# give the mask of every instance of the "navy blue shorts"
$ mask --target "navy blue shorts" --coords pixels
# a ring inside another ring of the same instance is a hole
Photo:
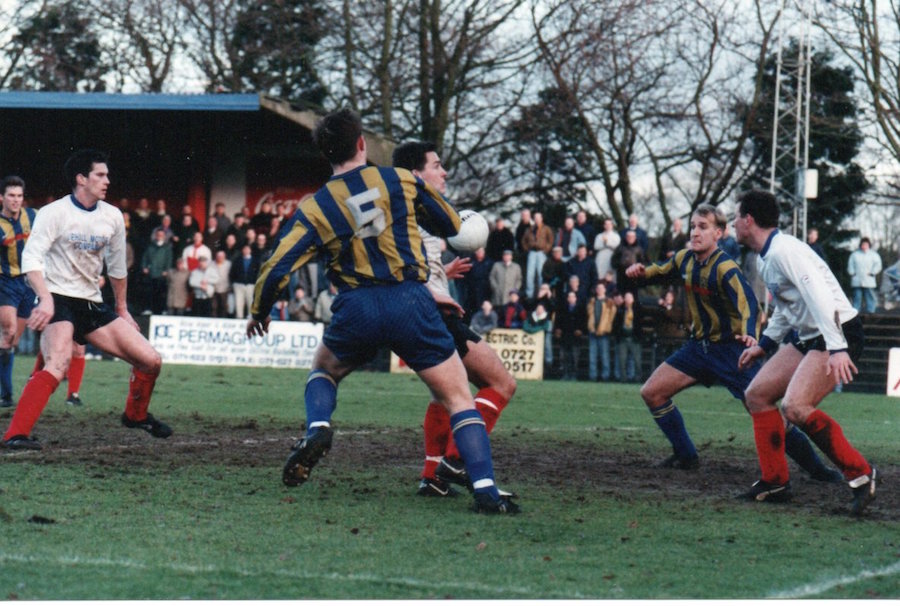
[[[691,338],[666,360],[668,364],[708,387],[716,383],[724,385],[734,397],[743,401],[745,390],[762,366],[762,362],[758,360],[750,366],[742,370],[738,369],[738,361],[745,348],[743,343],[736,340],[724,343],[706,343]]]
[[[425,370],[446,361],[455,351],[454,342],[443,321],[430,291],[420,282],[408,281],[395,285],[362,287],[340,293],[332,305],[333,317],[323,336],[324,343],[342,362],[360,365],[374,358],[381,346],[389,347],[415,371]]]
[[[0,306],[11,306],[17,308],[17,316],[20,318],[28,318],[35,305],[36,295],[28,284],[24,276],[16,277],[11,277],[4,275],[0,275]]]
[[[84,336],[110,323],[119,317],[106,303],[97,303],[84,299],[74,298],[52,293],[54,304],[54,314],[49,323],[65,321],[72,323],[74,327],[74,339],[78,344],[83,345],[87,342]]]

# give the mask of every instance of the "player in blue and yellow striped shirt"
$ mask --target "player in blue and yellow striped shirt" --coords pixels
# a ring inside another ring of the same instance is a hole
[[[641,395],[658,425],[673,446],[673,454],[660,463],[663,468],[694,469],[700,465],[696,449],[685,428],[682,416],[672,400],[677,393],[699,382],[707,386],[717,383],[724,385],[735,397],[743,402],[744,391],[760,367],[759,363],[739,370],[738,361],[745,347],[743,336],[758,337],[761,323],[758,301],[736,262],[717,245],[726,223],[724,215],[713,206],[702,203],[694,212],[691,219],[689,248],[681,250],[664,262],[650,265],[634,264],[625,271],[628,276],[651,282],[679,282],[683,284],[692,322],[690,339],[659,366],[641,388]],[[794,459],[817,480],[834,481],[840,474],[824,465],[801,430],[791,427],[786,436],[786,448]]]
[[[340,290],[332,306],[333,317],[316,352],[305,390],[307,436],[295,445],[285,465],[282,478],[288,487],[304,483],[313,467],[330,448],[333,435],[329,422],[336,406],[337,386],[342,378],[373,357],[382,345],[394,350],[419,375],[450,414],[454,438],[473,484],[476,510],[491,513],[516,513],[519,507],[500,495],[494,481],[490,446],[483,419],[475,408],[464,368],[451,337],[426,286],[428,267],[422,239],[418,232],[417,214],[429,222],[429,229],[447,237],[456,234],[461,223],[457,212],[436,190],[407,170],[366,166],[366,144],[359,117],[346,109],[327,115],[313,131],[316,144],[332,165],[333,178],[312,197],[304,201],[281,231],[272,254],[261,269],[256,285],[247,336],[263,335],[268,329],[269,311],[279,292],[288,284],[289,274],[319,254],[325,259],[329,278]]]
[[[12,371],[14,356],[14,350],[25,327],[25,322],[29,316],[34,305],[35,295],[22,274],[20,262],[25,243],[30,234],[36,212],[32,209],[24,206],[24,181],[18,176],[7,176],[0,184],[2,191],[2,208],[0,208],[0,256],[0,407],[12,407]]]

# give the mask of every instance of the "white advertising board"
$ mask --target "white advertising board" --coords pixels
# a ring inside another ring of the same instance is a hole
[[[887,396],[900,397],[900,348],[891,348],[889,352],[887,384]]]
[[[155,315],[150,318],[149,340],[162,357],[164,363],[206,365],[272,367],[281,368],[311,368],[314,351],[322,339],[323,325],[319,323],[275,321],[270,323],[268,335],[250,338],[245,335],[247,320],[178,316]]]

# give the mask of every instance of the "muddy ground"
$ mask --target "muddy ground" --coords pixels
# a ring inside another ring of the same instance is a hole
[[[523,507],[527,500],[527,489],[536,483],[573,490],[584,498],[599,496],[625,500],[682,501],[688,504],[695,498],[721,500],[722,505],[733,503],[732,496],[746,489],[758,475],[756,458],[726,457],[701,450],[701,468],[692,472],[658,469],[653,464],[667,454],[661,444],[646,448],[647,454],[622,453],[605,448],[600,434],[586,440],[554,442],[544,434],[538,436],[526,429],[509,429],[492,440],[497,479],[502,487],[519,492]],[[297,426],[261,429],[254,420],[231,424],[195,417],[187,430],[174,425],[175,434],[163,443],[140,431],[122,428],[116,415],[86,419],[68,413],[43,416],[33,434],[45,445],[41,452],[0,450],[0,465],[22,462],[61,463],[85,463],[95,469],[150,465],[172,470],[189,465],[217,465],[259,468],[271,476],[273,482],[280,482],[281,465],[301,431]],[[355,469],[367,469],[374,475],[381,469],[401,467],[409,471],[409,491],[415,490],[421,458],[421,429],[372,430],[338,425],[334,445],[327,458],[314,471],[315,480],[340,490],[340,482],[333,481]],[[784,507],[826,515],[847,515],[851,493],[845,484],[825,484],[811,480],[791,463],[794,498],[792,504],[759,506]],[[900,494],[896,466],[884,461],[878,467],[882,479],[877,498],[865,516],[872,520],[900,520]],[[0,414],[0,425],[7,426],[9,413]]]

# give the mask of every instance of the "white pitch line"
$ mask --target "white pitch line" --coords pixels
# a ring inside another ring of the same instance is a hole
[[[314,580],[332,580],[344,582],[381,583],[417,588],[421,587],[450,590],[464,590],[481,593],[489,593],[501,596],[515,594],[526,596],[534,596],[538,590],[533,588],[487,585],[476,583],[449,582],[433,579],[422,579],[403,577],[384,577],[372,574],[313,573],[284,569],[251,571],[242,569],[229,569],[208,565],[177,564],[166,562],[148,563],[125,559],[120,560],[104,558],[84,558],[77,556],[61,556],[53,558],[0,553],[0,562],[16,562],[29,564],[70,566],[77,565],[144,570],[167,569],[175,572],[190,573],[230,574],[245,577],[255,577],[267,575]],[[580,599],[586,597],[577,592],[562,597],[574,599]]]
[[[860,581],[872,578],[881,577],[892,576],[900,573],[900,561],[893,564],[877,570],[864,570],[853,576],[844,576],[816,583],[810,583],[784,591],[771,594],[767,598],[782,599],[791,599],[812,597],[826,592],[838,586],[854,584]]]

